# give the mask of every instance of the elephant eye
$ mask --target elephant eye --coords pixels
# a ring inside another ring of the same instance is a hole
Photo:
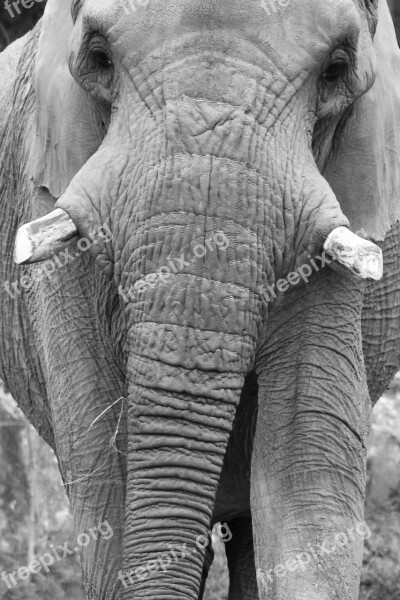
[[[97,32],[91,33],[89,32],[81,45],[77,55],[70,50],[69,63],[71,73],[79,85],[93,96],[109,103],[111,102],[112,88],[114,77],[114,64],[112,59],[111,50],[106,39],[102,35]]]
[[[323,74],[322,77],[324,80],[330,83],[335,83],[342,79],[346,76],[348,67],[346,62],[343,60],[337,60],[330,63],[330,64]]]
[[[106,39],[99,33],[96,32],[92,34],[88,44],[88,63],[89,71],[94,72],[98,71],[105,72],[110,70],[113,65],[111,58],[110,53]]]
[[[104,70],[110,69],[112,66],[112,62],[107,53],[101,50],[91,50],[91,58],[94,65],[96,67],[99,69]]]

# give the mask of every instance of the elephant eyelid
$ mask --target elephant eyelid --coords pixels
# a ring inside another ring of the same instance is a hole
[[[354,58],[347,48],[340,47],[331,53],[323,68],[321,78],[327,82],[333,83],[343,79],[348,75],[353,66]]]
[[[325,60],[321,67],[317,83],[318,97],[317,113],[319,118],[328,114],[338,113],[345,110],[355,99],[359,90],[359,79],[357,74],[358,60],[357,48],[348,39],[346,42],[342,42],[338,45],[327,55]]]
[[[71,73],[79,85],[96,99],[110,104],[111,100],[114,77],[114,66],[111,51],[107,40],[102,34],[87,27],[82,40],[77,54],[71,51],[69,57],[69,65]]]
[[[107,40],[99,32],[87,31],[82,43],[80,50],[76,58],[72,56],[70,58],[72,71],[76,73],[78,84],[89,80],[91,90],[96,85],[96,81],[102,79],[102,83],[109,87],[112,81],[113,67],[112,55]]]
[[[88,52],[93,57],[97,59],[98,66],[101,68],[107,68],[112,66],[112,62],[111,53],[108,45],[106,41],[101,34],[97,33],[92,33],[89,40],[88,45]]]

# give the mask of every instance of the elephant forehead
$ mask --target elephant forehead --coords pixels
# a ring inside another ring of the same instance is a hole
[[[273,58],[282,68],[291,65],[294,70],[304,68],[304,63],[314,62],[340,40],[350,36],[357,38],[361,27],[368,29],[367,18],[361,18],[365,10],[357,0],[248,0],[153,0],[82,0],[78,5],[82,16],[87,26],[104,33],[108,36],[116,53],[124,57],[128,55],[135,61],[158,49],[165,59],[172,44],[185,45],[185,41],[200,33],[213,44],[223,36],[225,52],[229,54],[237,52],[236,43],[238,39],[246,40],[253,49],[255,56],[259,53]],[[252,53],[247,45],[245,52],[247,56]],[[214,42],[209,36],[211,32],[215,34]]]

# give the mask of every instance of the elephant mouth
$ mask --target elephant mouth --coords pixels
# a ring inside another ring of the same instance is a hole
[[[37,263],[49,259],[60,251],[68,241],[79,235],[79,230],[66,211],[58,208],[45,216],[20,227],[16,237],[14,255],[15,262],[20,265]],[[340,226],[333,229],[326,238],[323,248],[326,253],[333,261],[329,266],[333,268],[338,268],[354,275],[361,279],[372,280],[381,280],[383,273],[383,256],[380,247],[373,243],[360,237],[344,226]]]

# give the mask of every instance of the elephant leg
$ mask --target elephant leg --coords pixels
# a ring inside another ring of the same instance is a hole
[[[361,344],[361,314],[363,290],[355,281],[325,269],[311,278],[308,284],[287,294],[272,316],[267,342],[260,352],[259,373],[259,406],[252,461],[251,506],[255,544],[256,569],[260,598],[279,600],[357,600],[363,551],[366,450],[370,420],[370,403],[366,381]]]
[[[253,370],[246,378],[224,461],[224,466],[221,476],[215,506],[214,521],[227,522],[231,535],[231,539],[225,541],[225,546],[230,576],[230,583],[229,600],[258,600],[257,584],[255,574],[253,539],[250,512],[250,477],[251,457],[257,414],[258,387],[256,374]]]
[[[205,553],[205,557],[200,587],[199,600],[203,600],[204,592],[207,579],[210,569],[214,559],[214,553],[211,542],[206,548]]]
[[[103,280],[103,275],[97,274],[103,285],[103,295],[99,298],[88,292],[96,287],[95,277],[87,274],[76,258],[68,274],[59,269],[45,288],[36,290],[37,303],[30,308],[37,322],[39,345],[47,359],[48,383],[58,461],[73,513],[77,540],[84,539],[79,551],[87,600],[119,600],[126,581],[120,577],[125,505],[126,465],[126,414],[124,395],[124,381],[110,346],[105,346],[103,331],[106,325],[97,314],[97,302],[111,305],[114,291],[112,285]],[[88,302],[79,301],[83,295]],[[65,289],[69,290],[70,296],[66,295]],[[74,318],[65,318],[72,313]]]
[[[385,390],[400,367],[400,229],[400,224],[396,223],[390,230],[381,246],[384,258],[384,274],[382,280],[368,284],[364,298],[362,316],[362,331],[364,359],[372,404],[376,403]]]
[[[251,516],[243,516],[231,520],[228,524],[233,538],[225,545],[230,577],[229,600],[259,600],[256,577]]]

